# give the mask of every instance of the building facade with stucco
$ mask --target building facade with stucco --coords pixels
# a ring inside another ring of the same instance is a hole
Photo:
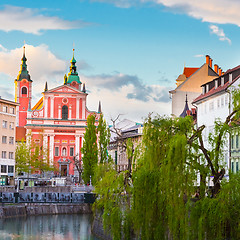
[[[184,70],[182,74],[176,79],[176,83],[177,87],[173,90],[169,91],[172,101],[172,116],[177,117],[179,117],[182,112],[184,108],[186,96],[187,95],[189,106],[190,109],[195,108],[195,107],[196,106],[192,105],[192,101],[200,95],[202,90],[201,85],[202,85],[212,80],[220,75],[220,77],[223,73],[221,68],[219,68],[217,64],[214,65],[214,69],[213,70],[212,64],[212,60],[207,54],[206,57],[206,61],[200,68],[184,67]]]
[[[48,159],[49,163],[57,168],[59,176],[74,176],[75,168],[74,158],[81,158],[81,148],[83,144],[85,129],[87,125],[87,118],[89,114],[94,114],[96,117],[96,126],[101,113],[88,110],[87,105],[87,95],[84,83],[83,85],[78,75],[74,53],[71,62],[69,74],[64,76],[63,84],[52,89],[48,89],[47,81],[41,98],[32,108],[31,105],[33,88],[32,90],[32,81],[27,69],[25,53],[25,48],[22,60],[21,69],[17,78],[15,81],[15,100],[20,103],[17,113],[18,128],[26,128],[26,134],[27,142],[32,142],[35,144],[40,144],[45,149],[47,149]]]

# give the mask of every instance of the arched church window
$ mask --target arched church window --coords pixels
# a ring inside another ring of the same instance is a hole
[[[68,119],[68,108],[65,104],[62,108],[62,119]]]
[[[66,156],[67,154],[66,153],[66,149],[65,146],[62,150],[62,156]]]
[[[27,87],[23,87],[22,90],[22,94],[27,94]]]

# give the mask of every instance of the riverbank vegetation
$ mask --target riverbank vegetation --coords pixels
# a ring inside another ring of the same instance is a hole
[[[114,163],[110,161],[101,163],[97,169],[95,189],[98,196],[95,206],[95,210],[102,213],[104,227],[106,231],[110,231],[114,239],[132,239],[133,235],[142,240],[167,239],[240,239],[240,175],[229,173],[229,179],[226,178],[226,168],[224,147],[234,127],[238,126],[239,112],[239,94],[237,91],[234,96],[234,110],[229,115],[224,122],[216,121],[213,132],[209,134],[207,147],[204,143],[204,126],[197,127],[191,116],[183,118],[153,117],[149,116],[144,125],[144,131],[141,145],[138,148],[139,153],[133,158],[134,151],[127,151],[128,157],[132,162],[132,169],[118,173],[115,169]],[[127,141],[127,148],[131,149],[131,142]],[[207,186],[212,178],[212,187]]]

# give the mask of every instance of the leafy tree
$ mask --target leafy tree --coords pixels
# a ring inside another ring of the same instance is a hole
[[[89,115],[87,118],[87,124],[86,131],[84,135],[84,139],[83,146],[81,150],[81,151],[83,155],[82,159],[83,161],[83,179],[85,183],[90,183],[90,176],[92,180],[93,178],[94,180],[94,171],[97,165],[98,159],[97,139],[95,121],[95,115]]]
[[[50,165],[49,160],[48,153],[48,149],[44,149],[42,145],[42,142],[40,141],[41,145],[36,144],[34,143],[30,143],[28,144],[23,141],[22,141],[17,145],[15,157],[16,165],[16,171],[18,174],[21,173],[26,173],[29,175],[30,173],[39,172],[42,176],[45,172],[50,171],[54,171],[55,167]]]
[[[17,146],[16,148],[15,157],[15,164],[16,172],[19,174],[25,172],[29,172],[30,168],[30,150],[26,143],[22,140]]]
[[[108,127],[107,128],[106,120],[104,120],[103,115],[102,113],[100,116],[98,127],[97,130],[99,135],[99,139],[98,144],[100,163],[106,162],[108,158],[107,147],[109,143],[110,139],[110,131]]]
[[[140,239],[163,239],[167,238],[174,239],[224,239],[229,238],[238,239],[240,234],[240,221],[237,208],[240,197],[239,191],[240,187],[239,176],[232,177],[228,183],[222,180],[225,173],[222,150],[226,140],[227,133],[231,133],[231,125],[237,120],[238,108],[235,108],[231,114],[227,117],[225,122],[215,121],[215,132],[209,136],[210,149],[206,148],[203,143],[202,132],[205,126],[195,129],[194,120],[190,117],[174,119],[163,117],[148,118],[144,125],[143,144],[141,156],[137,158],[137,162],[131,177],[128,171],[117,173],[109,164],[96,185],[96,191],[99,197],[95,204],[95,209],[101,209],[105,229],[110,230],[114,239],[121,239],[123,233],[125,239],[131,239],[132,229]],[[206,197],[207,187],[206,176],[214,176],[214,184],[211,198]],[[198,190],[196,184],[197,173],[201,174],[200,199],[195,194]],[[131,156],[131,143],[129,143],[128,156]]]
[[[45,172],[54,171],[55,169],[55,167],[50,165],[49,158],[48,149],[44,149],[43,145],[41,143],[41,145],[33,143],[31,147],[31,167],[32,172],[39,172],[43,177]]]

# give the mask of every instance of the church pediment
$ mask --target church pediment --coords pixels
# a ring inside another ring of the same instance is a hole
[[[80,94],[78,93],[84,94],[83,92],[72,87],[67,85],[63,85],[58,87],[57,88],[51,89],[44,93],[71,93]]]

